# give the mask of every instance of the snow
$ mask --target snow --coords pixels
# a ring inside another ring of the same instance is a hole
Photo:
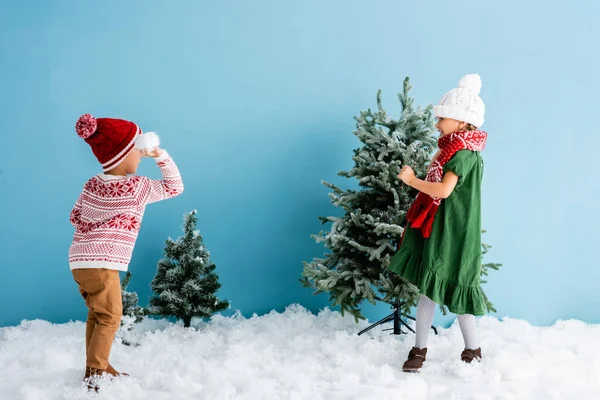
[[[470,365],[461,363],[459,357],[463,344],[458,326],[440,330],[440,335],[430,337],[428,359],[421,374],[404,374],[400,368],[415,338],[411,335],[392,336],[378,329],[359,337],[356,332],[367,326],[367,321],[356,324],[353,319],[327,309],[315,315],[294,304],[284,312],[244,318],[239,314],[229,317],[216,316],[208,323],[193,321],[193,330],[162,320],[146,320],[124,334],[135,346],[124,346],[118,339],[113,348],[111,363],[132,375],[104,383],[99,394],[88,393],[81,384],[84,365],[83,355],[84,323],[52,324],[42,320],[26,321],[15,327],[0,328],[0,399],[216,399],[379,399],[596,399],[600,390],[600,325],[590,325],[576,320],[560,321],[551,327],[535,327],[522,320],[485,317],[477,320],[484,358],[482,362]]]

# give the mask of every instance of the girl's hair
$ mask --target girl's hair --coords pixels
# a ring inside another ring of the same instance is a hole
[[[464,129],[468,131],[476,131],[477,129],[478,128],[473,125],[469,123],[467,123]]]

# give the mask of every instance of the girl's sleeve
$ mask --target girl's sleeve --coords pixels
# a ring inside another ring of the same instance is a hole
[[[184,188],[181,175],[176,165],[167,152],[163,150],[163,154],[155,159],[161,171],[163,178],[160,180],[152,180],[146,177],[142,177],[139,183],[140,187],[138,191],[138,202],[147,204],[174,197],[182,193]]]
[[[443,169],[444,173],[451,171],[459,177],[459,183],[461,178],[470,172],[473,168],[477,159],[476,155],[473,151],[467,150],[460,150],[444,165]]]

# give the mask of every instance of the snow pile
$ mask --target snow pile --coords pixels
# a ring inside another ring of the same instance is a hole
[[[459,356],[463,346],[459,328],[455,325],[430,338],[428,359],[421,374],[403,374],[400,368],[413,342],[413,335],[392,336],[376,330],[360,337],[355,334],[368,323],[355,324],[351,317],[342,318],[339,313],[325,310],[315,316],[299,306],[291,306],[284,312],[246,319],[238,315],[228,318],[217,316],[208,324],[196,321],[192,330],[164,321],[146,320],[126,333],[128,341],[138,345],[127,346],[115,342],[111,362],[116,368],[130,373],[131,377],[118,379],[104,386],[98,395],[87,393],[80,383],[84,369],[83,348],[85,325],[80,322],[57,325],[42,321],[26,321],[17,327],[0,328],[0,399],[193,399],[225,400],[230,399],[438,399],[596,399],[600,390],[600,326],[576,321],[562,321],[545,328],[534,327],[523,321],[510,319],[501,321],[488,317],[477,320],[485,359],[479,364],[467,365],[460,362]]]

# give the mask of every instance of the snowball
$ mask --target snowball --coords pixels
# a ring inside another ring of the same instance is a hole
[[[138,136],[135,142],[135,147],[139,150],[146,150],[150,151],[158,147],[160,143],[160,140],[158,136],[155,132],[147,132]]]

